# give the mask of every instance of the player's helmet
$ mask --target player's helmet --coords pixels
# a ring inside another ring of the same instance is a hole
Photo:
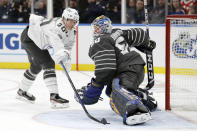
[[[62,14],[62,18],[67,19],[71,19],[76,21],[77,22],[76,26],[78,24],[79,20],[79,15],[77,10],[71,8],[68,8],[64,9],[64,10]]]
[[[100,33],[96,32],[98,34],[95,34],[95,31],[94,31],[94,35],[105,34],[107,33],[111,33],[112,29],[111,20],[107,17],[103,15],[102,15],[98,17],[92,22],[91,26],[92,24],[93,29],[95,30],[95,26],[100,28],[100,32],[98,32]]]

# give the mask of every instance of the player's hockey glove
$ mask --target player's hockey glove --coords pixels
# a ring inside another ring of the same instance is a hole
[[[59,62],[62,61],[66,68],[68,72],[71,70],[71,63],[70,52],[68,50],[62,49],[58,51],[54,54],[53,58],[54,60],[57,64],[61,63]]]
[[[142,102],[151,112],[156,110],[157,108],[157,102],[153,97],[151,92],[150,94],[147,90],[139,88],[138,88],[137,92],[139,97],[140,97]]]
[[[95,80],[93,77],[91,80],[91,84],[90,82],[87,86],[82,87],[82,88],[77,90],[78,93],[81,99],[81,102],[86,105],[91,105],[97,103],[99,99],[102,100],[102,98],[100,96],[104,87],[104,85],[100,85],[99,83],[95,82]],[[75,94],[75,100],[78,102],[80,102],[76,96]]]

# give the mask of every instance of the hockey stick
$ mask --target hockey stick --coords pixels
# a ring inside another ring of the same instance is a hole
[[[81,105],[87,116],[91,119],[97,122],[101,123],[105,125],[106,124],[111,124],[107,122],[105,118],[102,118],[102,120],[99,120],[90,115],[87,110],[84,104],[83,104],[81,99],[72,81],[64,65],[62,61],[60,63],[63,68],[68,79],[77,97],[79,101],[79,102]]]
[[[153,62],[153,58],[152,51],[146,51],[146,56],[147,68],[148,84],[146,85],[146,89],[149,90],[154,86],[154,77]],[[147,0],[144,0],[144,4],[145,20],[146,28],[146,32],[148,35],[149,38],[149,28],[148,15],[148,11]]]

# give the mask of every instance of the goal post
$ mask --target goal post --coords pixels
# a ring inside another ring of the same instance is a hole
[[[165,109],[168,110],[174,109],[193,110],[197,110],[197,54],[197,15],[169,15],[166,19],[166,54],[165,77]]]

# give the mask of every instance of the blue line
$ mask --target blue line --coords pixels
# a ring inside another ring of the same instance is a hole
[[[14,54],[10,53],[0,53],[0,55],[28,55],[26,54],[16,54],[12,53]]]
[[[1,28],[0,26],[0,29],[13,29],[11,30],[15,29],[16,30],[21,29],[25,29],[25,27],[23,28],[15,28],[9,27],[11,28]]]
[[[28,23],[0,23],[0,25],[20,25],[18,26],[28,25]]]

